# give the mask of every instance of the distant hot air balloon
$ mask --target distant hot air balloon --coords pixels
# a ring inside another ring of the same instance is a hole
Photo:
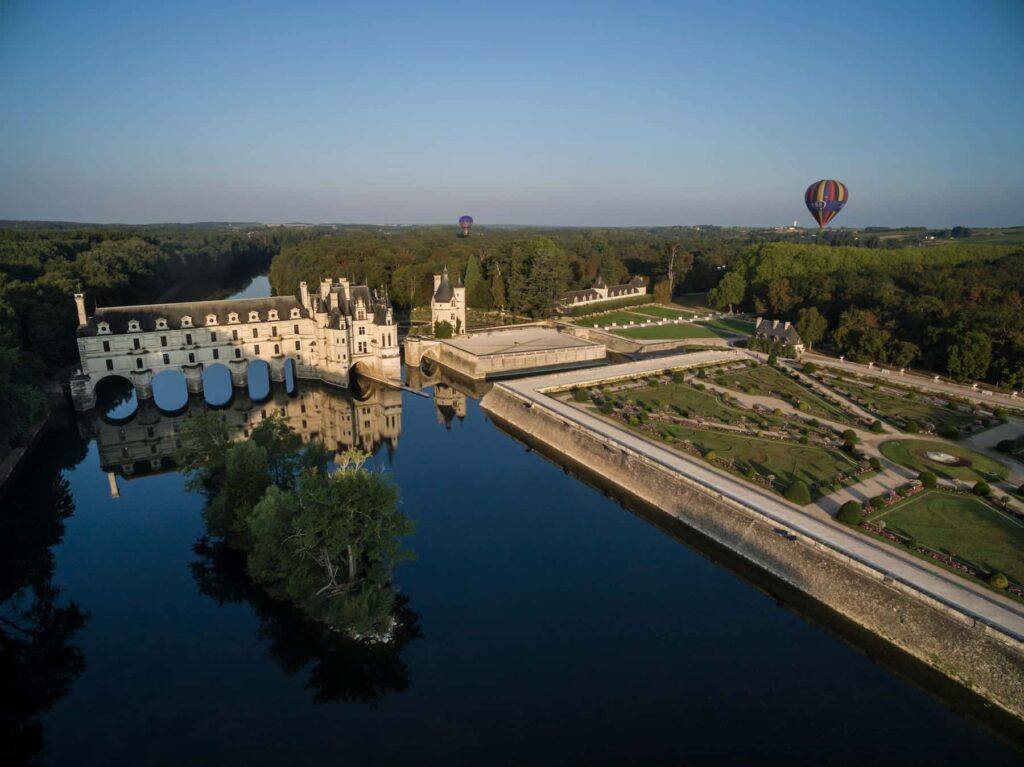
[[[468,215],[463,215],[459,220],[459,225],[462,231],[462,236],[465,237],[469,236],[473,223],[473,218]]]
[[[846,186],[841,182],[830,179],[816,181],[810,185],[805,193],[805,204],[822,229],[837,215],[849,199],[849,194]]]

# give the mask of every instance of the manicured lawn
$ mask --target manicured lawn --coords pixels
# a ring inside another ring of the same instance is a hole
[[[732,318],[717,318],[717,319],[706,321],[702,321],[701,324],[711,328],[724,331],[732,335],[738,334],[745,335],[753,335],[755,328],[753,323],[743,320]]]
[[[697,325],[686,323],[681,324],[657,325],[624,329],[615,329],[615,334],[629,338],[649,340],[656,339],[716,338],[722,334]]]
[[[607,326],[614,323],[619,324],[627,324],[631,321],[638,324],[646,321],[649,317],[636,314],[629,311],[616,311],[605,314],[575,320],[575,324],[589,327],[602,326]]]
[[[773,474],[786,486],[798,478],[810,483],[830,480],[838,474],[853,467],[855,463],[841,452],[816,446],[802,445],[747,436],[701,430],[675,425],[659,424],[657,428],[679,440],[688,439],[703,450],[714,450],[719,457],[731,459],[745,467],[750,466],[763,475]]]
[[[976,497],[937,491],[925,491],[895,506],[892,510],[871,516],[872,523],[884,518],[887,529],[912,537],[917,543],[946,554],[954,554],[983,571],[1001,571],[1018,583],[1024,583],[1024,524],[1002,513]]]
[[[914,421],[920,426],[933,423],[937,429],[949,424],[959,429],[978,419],[970,412],[949,409],[941,405],[934,404],[923,395],[915,394],[911,400],[909,390],[880,384],[876,390],[870,384],[838,377],[833,379],[826,378],[824,382],[849,392],[854,400],[866,403],[873,410],[881,414],[887,421]]]
[[[954,444],[925,440],[900,439],[883,442],[879,447],[882,454],[890,460],[919,472],[927,470],[942,478],[957,479],[972,483],[982,480],[990,483],[995,479],[1006,479],[1009,474],[1007,468],[993,459]],[[926,452],[946,453],[962,460],[965,465],[952,465],[928,458]]]
[[[795,406],[799,403],[805,403],[807,415],[815,415],[842,422],[852,422],[852,417],[841,408],[828,402],[820,397],[812,390],[805,388],[780,371],[769,365],[760,365],[756,367],[749,367],[722,373],[727,385],[731,388],[745,388],[748,394],[780,398]]]
[[[670,319],[689,319],[698,316],[690,312],[674,309],[659,305],[638,307],[635,311],[638,313],[654,317]]]

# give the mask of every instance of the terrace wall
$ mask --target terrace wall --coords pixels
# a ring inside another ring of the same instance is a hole
[[[610,440],[567,421],[541,407],[532,406],[507,388],[496,386],[482,398],[482,407],[498,423],[521,441],[542,446],[560,457],[560,462],[581,473],[602,476],[636,498],[670,515],[742,558],[892,644],[1017,717],[1024,720],[1024,643],[849,557],[803,537],[793,542],[773,533],[773,522]]]

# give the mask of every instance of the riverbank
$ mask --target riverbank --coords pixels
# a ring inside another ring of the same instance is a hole
[[[634,436],[586,423],[587,413],[556,411],[556,404],[544,395],[529,396],[555,377],[496,385],[484,398],[481,405],[489,415],[518,438],[541,443],[568,461],[588,467],[647,503],[680,520],[737,555],[1018,717],[1024,720],[1024,618],[1012,606],[967,590],[928,571],[855,540],[858,546],[843,550],[822,536],[824,523],[793,510],[791,516],[768,515],[768,499],[748,504],[715,489],[716,476],[688,476],[675,464],[682,459],[656,444],[645,444]],[[776,532],[783,526],[790,536]]]

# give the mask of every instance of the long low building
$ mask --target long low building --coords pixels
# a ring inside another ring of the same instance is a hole
[[[182,371],[190,392],[201,392],[203,367],[220,364],[229,368],[234,386],[246,385],[248,366],[255,361],[267,362],[272,380],[283,381],[289,364],[297,378],[315,379],[346,387],[354,367],[376,377],[400,380],[400,355],[397,328],[388,296],[342,279],[321,281],[317,292],[311,294],[305,282],[300,284],[300,297],[291,296],[96,308],[89,316],[84,293],[75,294],[79,326],[77,334],[81,368],[71,379],[72,398],[77,410],[88,410],[96,404],[95,385],[106,377],[117,376],[131,380],[140,399],[151,398],[153,376],[168,369]]]

